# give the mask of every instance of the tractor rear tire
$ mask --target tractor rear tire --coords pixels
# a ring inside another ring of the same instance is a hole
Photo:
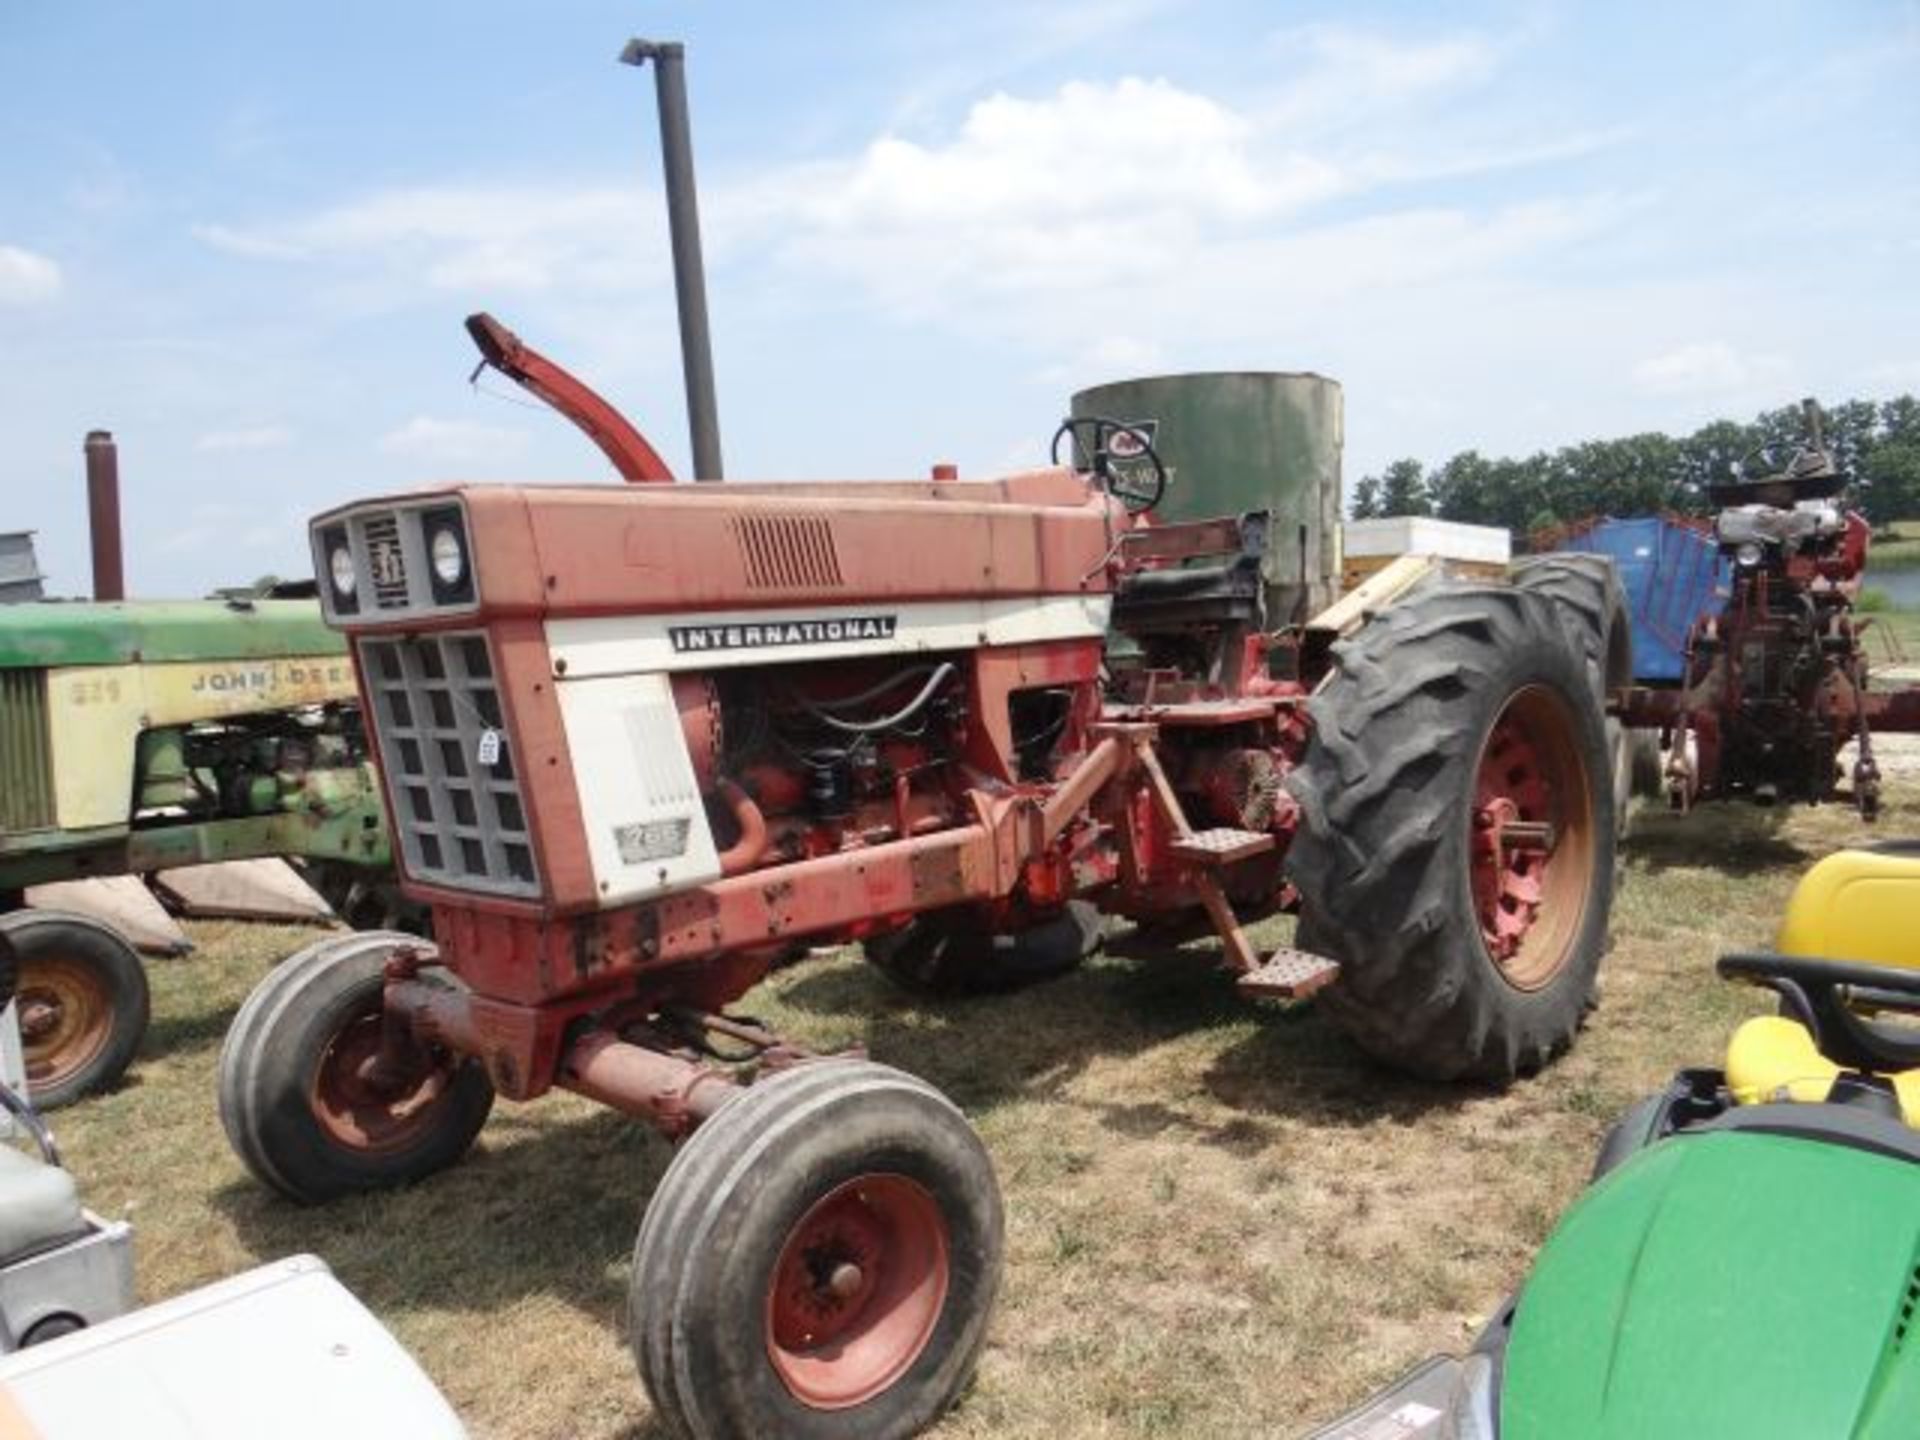
[[[222,1124],[236,1153],[258,1179],[299,1204],[317,1204],[348,1194],[403,1185],[444,1169],[465,1155],[491,1111],[493,1084],[478,1060],[423,1049],[419,1070],[400,1093],[375,1092],[357,1070],[380,1043],[385,961],[401,945],[432,950],[430,945],[402,932],[365,932],[330,936],[302,949],[271,970],[248,997],[229,1028],[218,1065],[218,1103]]]
[[[1103,930],[1098,910],[1085,902],[1072,901],[1058,914],[1018,932],[995,934],[984,926],[978,911],[962,908],[921,915],[899,930],[866,941],[863,948],[867,960],[905,990],[920,997],[943,998],[1010,992],[1071,972],[1100,947]]]
[[[1632,635],[1624,591],[1612,562],[1597,554],[1559,553],[1523,558],[1509,567],[1510,584],[1547,595],[1576,618],[1591,680],[1603,710],[1610,692],[1632,684]],[[1616,834],[1625,837],[1633,788],[1632,751],[1628,731],[1611,715],[1605,720],[1613,780]]]
[[[834,1059],[803,1063],[763,1078],[729,1101],[681,1146],[650,1202],[636,1242],[629,1287],[629,1339],[641,1378],[669,1431],[701,1440],[776,1434],[790,1440],[885,1440],[917,1434],[945,1412],[968,1380],[982,1346],[1002,1267],[1003,1221],[997,1181],[982,1142],[950,1101],[919,1079],[871,1062]]]
[[[1543,596],[1516,587],[1446,583],[1420,591],[1335,648],[1336,671],[1309,704],[1314,733],[1302,763],[1287,779],[1303,817],[1288,859],[1303,901],[1298,944],[1341,962],[1341,977],[1320,1002],[1362,1048],[1383,1062],[1427,1078],[1503,1081],[1539,1067],[1570,1043],[1593,999],[1613,890],[1615,841],[1610,766],[1601,714],[1580,647],[1569,644],[1560,609]],[[1496,840],[1516,820],[1534,832],[1513,831],[1511,847]]]
[[[116,930],[90,917],[62,911],[27,909],[0,917],[18,959],[17,998],[29,1097],[38,1109],[53,1110],[115,1085],[133,1061],[150,1022],[150,995],[145,967],[136,951]]]

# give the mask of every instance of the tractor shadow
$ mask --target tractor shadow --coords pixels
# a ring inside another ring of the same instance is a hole
[[[235,1003],[203,1010],[184,1011],[166,1010],[155,1014],[142,1041],[139,1055],[144,1058],[220,1047],[240,1005]]]
[[[375,1313],[435,1308],[473,1316],[477,1323],[525,1299],[550,1297],[570,1304],[617,1336],[625,1336],[628,1262],[642,1213],[672,1156],[668,1145],[646,1127],[611,1110],[556,1112],[561,1102],[547,1101],[523,1108],[501,1103],[472,1153],[450,1169],[410,1188],[299,1207],[243,1176],[212,1197],[252,1253],[265,1256],[302,1251],[316,1252]]]
[[[1785,867],[1803,867],[1823,852],[1807,849],[1784,833],[1794,807],[1783,805],[1764,807],[1742,800],[1705,803],[1684,814],[1645,803],[1633,813],[1631,827],[1619,850],[1626,865],[1656,873],[1676,868],[1716,870],[1727,875],[1746,877]]]
[[[873,968],[850,958],[799,972],[775,986],[782,1006],[811,1029],[824,1029],[863,1045],[871,1058],[915,1073],[941,1089],[975,1117],[1011,1102],[1061,1103],[1092,1112],[1117,1135],[1135,1139],[1174,1133],[1237,1150],[1258,1147],[1270,1139],[1270,1120],[1282,1118],[1314,1127],[1352,1127],[1453,1109],[1489,1092],[1483,1087],[1430,1084],[1396,1074],[1370,1061],[1313,1005],[1288,1008],[1243,998],[1217,964],[1218,948],[1211,940],[1172,945],[1117,930],[1104,953],[1068,976],[1012,994],[931,1001],[910,996]],[[1208,1096],[1232,1114],[1218,1121],[1150,1094],[1090,1096],[1077,1083],[1095,1061],[1125,1059],[1159,1047],[1197,1041],[1206,1052],[1198,1077]]]

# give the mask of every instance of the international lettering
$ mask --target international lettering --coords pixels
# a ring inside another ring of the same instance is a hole
[[[818,619],[795,619],[746,623],[709,624],[668,627],[670,642],[677,654],[745,649],[801,646],[828,643],[884,641],[895,637],[897,621],[896,615],[869,615]]]

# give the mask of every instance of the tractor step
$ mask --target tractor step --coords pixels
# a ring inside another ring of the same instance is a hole
[[[1239,975],[1236,987],[1250,997],[1296,1000],[1307,998],[1337,978],[1341,966],[1334,960],[1290,947],[1280,947],[1263,965]]]
[[[1273,833],[1229,828],[1214,828],[1191,832],[1175,839],[1170,847],[1175,855],[1191,863],[1207,866],[1226,866],[1273,849],[1277,842]]]

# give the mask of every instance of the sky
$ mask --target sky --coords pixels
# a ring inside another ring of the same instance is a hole
[[[1646,429],[1682,430],[1798,400],[1920,392],[1920,4],[1913,0],[1667,4],[1305,4],[1218,0],[909,0],[810,4],[673,0],[326,4],[0,0],[0,530],[32,527],[55,594],[88,587],[81,440],[94,427],[119,438],[132,592],[186,596],[267,573],[306,575],[305,518],[331,504],[441,480],[603,480],[609,467],[581,435],[495,377],[472,388],[464,315],[485,308],[616,402],[684,475],[688,453],[651,73],[615,63],[628,36],[685,41],[726,469],[734,478],[901,478],[948,460],[975,476],[1037,463],[1072,390],[1139,374],[1212,369],[1317,370],[1344,385],[1347,484],[1403,455],[1509,454]]]

